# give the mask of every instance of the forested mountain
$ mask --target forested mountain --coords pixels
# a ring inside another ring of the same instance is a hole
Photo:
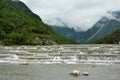
[[[99,40],[98,39],[96,43],[101,44],[119,44],[120,42],[120,30],[118,30],[114,32],[113,33],[108,35],[104,37]]]
[[[39,45],[52,44],[56,43],[61,44],[67,43],[71,43],[73,42],[69,40],[55,32],[54,30],[42,22],[42,21],[39,16],[35,14],[22,2],[18,0],[0,0],[0,43],[4,45],[36,45],[41,44]]]

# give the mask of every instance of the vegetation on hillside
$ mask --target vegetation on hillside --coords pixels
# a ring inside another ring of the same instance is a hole
[[[35,14],[23,3],[17,0],[18,1],[6,0],[0,0],[0,42],[4,45],[42,45],[58,43],[58,44],[71,43],[73,42],[69,40],[58,34],[52,29],[42,22],[40,18]]]
[[[96,42],[96,43],[101,44],[118,44],[120,41],[120,30],[118,30],[116,31],[111,34],[104,37]]]

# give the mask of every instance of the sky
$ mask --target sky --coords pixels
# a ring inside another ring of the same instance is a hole
[[[39,15],[43,22],[49,25],[51,25],[66,26],[64,25],[65,23],[68,27],[73,28],[77,31],[85,31],[92,27],[92,26],[104,16],[108,15],[108,11],[116,11],[120,10],[120,0],[19,0],[25,3],[32,11],[38,15]]]

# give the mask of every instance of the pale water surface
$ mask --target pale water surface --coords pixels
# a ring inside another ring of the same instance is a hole
[[[56,45],[52,46],[1,46],[0,49],[0,80],[120,80],[120,45]],[[68,74],[74,70],[75,69],[76,69],[80,70],[80,74],[82,74],[78,77],[74,77]],[[87,76],[81,75],[85,72],[87,72],[91,75]]]
[[[71,64],[67,65],[69,64],[32,64],[26,65],[10,64],[6,64],[0,63],[0,80],[120,80],[120,65],[93,65],[96,67],[92,67],[94,66],[90,64],[74,64],[76,65]],[[80,76],[76,77],[71,76],[69,73],[75,69],[81,70],[80,71]],[[89,74],[89,76],[85,76],[81,74],[83,74],[83,72],[88,72]]]

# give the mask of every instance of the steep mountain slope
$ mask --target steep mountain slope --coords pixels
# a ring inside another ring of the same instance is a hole
[[[41,44],[45,45],[43,44],[47,44],[62,43],[60,44],[67,43],[71,43],[73,42],[69,40],[58,34],[52,29],[43,23],[39,17],[40,16],[38,16],[31,11],[26,5],[18,0],[0,0],[0,42],[5,45],[32,45]]]
[[[115,31],[119,29],[120,29],[120,11],[114,11],[116,12],[111,12],[110,11],[109,16],[102,17],[92,28],[84,32],[77,32],[73,29],[72,29],[65,27],[60,28],[58,25],[58,27],[54,27],[54,30],[60,33],[64,36],[68,37],[68,38],[81,43],[94,43],[98,40],[106,35],[110,34]]]
[[[102,20],[101,18],[100,22],[101,20],[104,22],[101,23],[99,22],[94,25],[94,27],[99,27],[99,29],[91,36],[87,39],[85,43],[95,43],[96,41],[97,40],[105,36],[106,35],[110,34],[115,31],[119,29],[120,29],[120,23],[119,18],[116,18],[115,19],[114,15],[112,15],[114,18],[110,19],[111,18],[106,18],[106,20]]]
[[[98,39],[96,43],[101,44],[119,44],[120,42],[120,30],[118,30],[114,32],[113,33],[108,35],[104,37],[99,40]]]

